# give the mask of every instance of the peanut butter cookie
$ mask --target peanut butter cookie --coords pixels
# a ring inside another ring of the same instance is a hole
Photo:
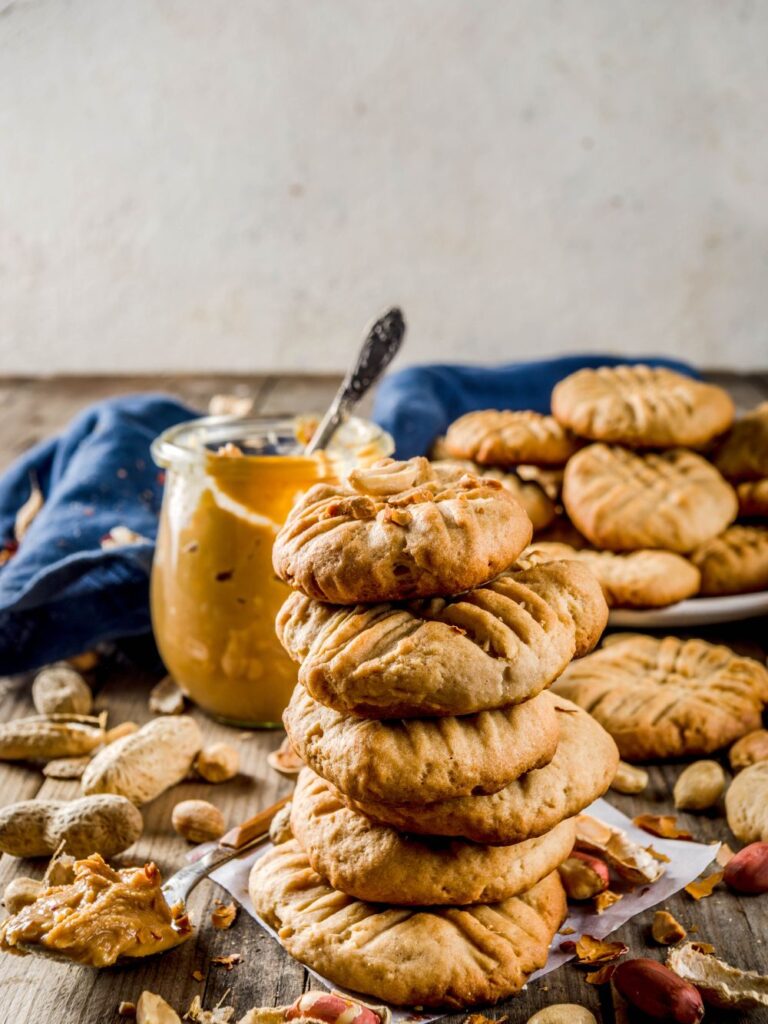
[[[552,413],[558,421],[578,435],[592,440],[623,444],[633,447],[666,447],[703,445],[730,427],[734,416],[734,405],[728,393],[719,387],[701,382],[668,369],[639,364],[579,370],[555,385],[552,396]]]
[[[739,506],[739,516],[747,518],[768,518],[768,477],[753,481],[744,482],[737,485],[737,495]]]
[[[760,727],[762,707],[768,699],[768,670],[756,660],[735,654],[731,649],[696,639],[658,638],[633,634],[623,640],[619,639],[577,663],[570,665],[555,685],[556,692],[586,709],[613,737],[624,760],[637,761],[704,755],[724,747],[746,733]]]
[[[315,599],[343,604],[395,600],[439,594],[454,594],[484,583],[508,567],[531,538],[531,523],[521,506],[500,483],[467,475],[445,482],[423,457],[401,462],[383,459],[370,468],[353,471],[343,485],[316,484],[293,508],[273,545],[273,563],[276,574],[296,589]]]
[[[639,454],[614,445],[592,444],[571,459],[566,468],[563,495],[565,507],[575,526],[597,548],[618,551],[659,548],[685,554],[720,533],[732,522],[738,512],[735,491],[711,464],[694,453],[681,448],[658,453]]]
[[[490,409],[468,413],[451,424],[445,436],[441,449],[454,458],[470,459],[484,465],[506,467],[528,463],[543,466],[562,466],[578,448],[577,440],[552,417],[531,411],[494,410]]]
[[[534,480],[525,481],[514,471],[480,465],[468,459],[444,459],[431,462],[438,475],[446,474],[446,479],[455,478],[467,473],[481,478],[485,477],[496,480],[513,495],[522,506],[531,521],[534,532],[543,529],[551,523],[555,516],[555,505],[542,486]]]
[[[342,712],[377,718],[464,715],[526,701],[548,686],[573,658],[593,649],[607,621],[607,607],[599,584],[589,570],[575,562],[561,562],[501,575],[491,583],[453,599],[441,598],[401,605],[385,604],[349,608],[323,604],[298,594],[291,595],[277,615],[276,630],[281,643],[294,660],[300,662],[299,681],[319,701]]]
[[[736,481],[755,480],[768,477],[768,402],[764,402],[738,420],[716,452],[714,460],[717,467],[727,479]]]
[[[560,822],[578,813],[607,791],[615,774],[619,758],[615,743],[597,721],[571,702],[548,692],[542,696],[554,703],[560,723],[560,739],[555,756],[548,766],[528,773],[493,795],[473,795],[456,799],[424,803],[386,803],[378,801],[346,801],[355,809],[374,820],[401,830],[421,835],[461,836],[479,843],[502,844],[516,843],[548,832]]]
[[[543,835],[509,846],[488,846],[460,839],[435,837],[419,838],[402,833],[386,825],[378,825],[346,806],[336,789],[306,768],[300,775],[292,800],[291,823],[293,834],[307,854],[312,867],[336,889],[361,899],[398,905],[461,905],[501,901],[526,891],[559,866],[570,855],[575,838],[575,820],[565,820]]]
[[[524,566],[546,563],[553,560],[573,560],[581,562],[593,572],[602,586],[609,607],[647,608],[668,606],[698,593],[701,581],[699,570],[687,559],[675,553],[657,550],[642,550],[625,554],[573,548],[563,543],[534,542],[520,555],[517,565]]]
[[[555,754],[559,732],[558,718],[550,701],[539,697],[511,707],[455,717],[393,719],[383,720],[363,719],[341,713],[314,700],[301,685],[297,686],[283,718],[292,746],[308,766],[352,798],[413,801],[449,798],[477,792],[494,792],[533,768],[545,766]]]
[[[701,572],[701,586],[700,591],[702,595],[729,595],[768,590],[768,527],[736,524],[727,528],[723,533],[695,549],[691,555],[691,559]]]
[[[257,913],[276,931],[286,950],[298,960],[327,977],[332,983],[402,1006],[458,1008],[493,1003],[520,990],[531,973],[545,964],[552,938],[566,915],[565,895],[555,871],[525,893],[497,903],[461,908],[404,908],[364,902],[339,892],[315,872],[295,839],[274,848],[257,860],[250,874],[249,892]]]

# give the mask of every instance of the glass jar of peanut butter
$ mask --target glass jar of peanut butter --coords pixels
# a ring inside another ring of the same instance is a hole
[[[156,640],[167,669],[186,694],[206,712],[230,723],[251,727],[281,727],[281,716],[297,680],[297,669],[275,637],[275,616],[290,590],[274,574],[271,559],[272,542],[295,500],[314,483],[337,480],[352,469],[393,453],[392,438],[373,423],[352,417],[338,430],[328,450],[307,457],[301,453],[307,438],[307,418],[288,416],[247,418],[207,417],[176,426],[160,435],[152,445],[153,458],[167,472],[151,584],[152,621]]]

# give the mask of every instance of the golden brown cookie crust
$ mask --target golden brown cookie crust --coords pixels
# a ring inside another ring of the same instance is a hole
[[[565,897],[556,871],[525,893],[501,902],[464,908],[453,907],[412,909],[368,903],[344,895],[315,873],[295,839],[272,849],[254,864],[248,888],[256,911],[276,931],[289,954],[338,985],[379,998],[393,1005],[456,1008],[493,1003],[520,990],[531,973],[545,964],[550,944],[566,913]]]
[[[543,529],[551,523],[556,514],[555,505],[542,486],[534,480],[525,480],[514,471],[487,466],[483,466],[468,459],[448,459],[433,460],[432,465],[437,473],[460,475],[468,473],[481,478],[486,477],[498,481],[521,505],[530,519],[534,532]]]
[[[719,536],[705,543],[692,552],[691,559],[701,572],[701,594],[707,596],[730,595],[768,590],[768,527],[736,524],[729,527]]]
[[[467,475],[445,483],[422,457],[403,462],[384,459],[369,468],[353,471],[344,485],[316,484],[293,508],[273,545],[273,566],[278,576],[297,590],[317,599],[342,604],[396,600],[441,594],[453,594],[480,585],[508,567],[531,538],[531,522],[517,501],[497,482]]]
[[[292,658],[300,663],[299,680],[315,699],[339,711],[375,718],[463,715],[529,700],[552,682],[575,655],[580,656],[595,646],[607,622],[607,607],[598,582],[586,568],[569,561],[502,575],[487,585],[453,599],[440,598],[403,605],[388,604],[342,608],[292,594],[278,614],[276,628],[279,639]]]
[[[398,801],[442,799],[480,792],[494,792],[533,768],[542,767],[554,757],[559,734],[558,718],[550,702],[540,696],[511,707],[455,717],[372,720],[343,714],[314,700],[302,686],[298,685],[284,714],[284,723],[293,747],[308,766],[350,797]]]
[[[518,565],[525,566],[546,563],[553,560],[573,560],[581,562],[593,572],[601,584],[609,607],[649,608],[667,606],[693,596],[699,591],[701,580],[700,571],[685,557],[668,551],[644,550],[622,554],[584,549],[576,549],[562,543],[534,541],[519,557]]]
[[[595,719],[569,701],[548,692],[544,697],[554,702],[560,720],[560,740],[554,759],[545,767],[528,773],[495,794],[472,796],[423,804],[391,804],[373,801],[346,801],[355,809],[375,820],[401,830],[421,835],[461,836],[479,843],[500,844],[515,843],[547,832],[560,822],[578,813],[607,791],[615,774],[619,758],[615,743]]]
[[[734,404],[727,392],[720,387],[698,381],[666,368],[638,364],[580,370],[555,385],[552,396],[552,413],[558,421],[577,435],[591,440],[622,444],[633,447],[651,447],[702,446],[729,428],[734,416]]]
[[[768,518],[768,477],[759,480],[743,482],[736,486],[739,507],[739,516],[747,518]]]
[[[615,551],[626,551],[650,548],[686,553],[720,533],[732,522],[738,512],[735,491],[711,464],[695,453],[682,449],[643,454],[604,444],[592,444],[571,459],[566,468],[563,495],[564,503],[569,516],[579,531],[597,548]]]
[[[717,450],[714,459],[716,466],[727,479],[735,481],[752,480],[768,477],[768,402],[764,402],[738,420]]]
[[[768,701],[768,670],[757,661],[737,655],[727,647],[710,644],[698,639],[658,638],[636,634],[617,641],[570,666],[555,684],[556,692],[583,707],[612,735],[624,760],[639,761],[702,755],[718,750],[750,731],[760,727],[763,703]]]
[[[460,839],[408,836],[386,825],[378,825],[346,806],[335,788],[307,769],[300,774],[292,799],[291,822],[293,834],[307,854],[312,867],[336,889],[363,900],[398,905],[462,905],[497,902],[526,891],[557,868],[570,854],[575,840],[575,821],[569,818],[544,835],[509,846],[488,846]]]
[[[440,448],[454,458],[469,459],[484,465],[506,467],[528,463],[543,466],[562,466],[578,448],[577,440],[552,417],[531,411],[521,411],[488,409],[467,413],[450,425]]]

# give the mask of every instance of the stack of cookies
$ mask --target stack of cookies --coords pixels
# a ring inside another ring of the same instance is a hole
[[[561,515],[539,535],[520,563],[527,566],[565,557],[582,561],[599,577],[610,605],[620,607],[661,607],[695,595],[733,594],[768,588],[768,530],[760,518],[768,515],[768,403],[733,425],[733,402],[724,390],[663,368],[627,365],[580,370],[560,382],[553,391],[551,417],[529,412],[486,410],[468,414],[452,424],[440,445],[441,454],[471,458],[484,467],[531,473],[521,462],[536,462],[540,474],[553,465],[562,465]],[[738,514],[753,521],[733,525]]]
[[[529,975],[545,963],[551,941],[565,914],[565,899],[556,868],[572,851],[574,816],[608,788],[619,758],[612,739],[588,713],[547,689],[570,662],[593,649],[606,623],[607,609],[600,586],[588,569],[572,560],[509,570],[530,539],[532,523],[504,484],[417,459],[354,472],[343,486],[315,486],[295,507],[274,545],[274,569],[294,590],[278,617],[277,630],[284,647],[299,664],[299,682],[284,718],[290,741],[306,763],[294,793],[288,836],[253,866],[250,888],[254,905],[293,955],[338,984],[398,1005],[457,1007],[493,1002],[519,990]]]

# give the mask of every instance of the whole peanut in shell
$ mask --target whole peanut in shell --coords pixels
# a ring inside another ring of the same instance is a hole
[[[27,800],[0,808],[0,851],[18,857],[35,857],[53,854],[64,840],[67,852],[78,859],[97,852],[107,859],[125,850],[139,838],[143,829],[142,815],[131,802],[122,796],[101,795],[81,798],[73,801]]]

